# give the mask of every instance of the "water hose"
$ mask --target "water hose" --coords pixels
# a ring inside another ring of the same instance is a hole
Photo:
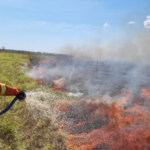
[[[8,106],[6,106],[1,112],[0,110],[0,115],[4,114],[5,113],[13,106],[16,101],[17,99],[18,101],[18,97],[16,96],[11,102]]]

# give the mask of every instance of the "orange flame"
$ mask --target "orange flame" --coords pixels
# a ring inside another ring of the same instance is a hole
[[[50,90],[58,90],[63,91],[64,89],[65,88],[60,86],[57,86],[50,88]]]
[[[146,150],[150,149],[150,107],[149,109],[150,103],[150,89],[142,89],[138,96],[134,96],[129,93],[125,99],[120,100],[120,103],[114,102],[110,105],[105,104],[101,102],[97,103],[93,101],[89,103],[82,100],[72,104],[71,103],[59,104],[63,106],[65,105],[66,120],[67,116],[69,122],[72,118],[73,125],[67,124],[67,119],[63,126],[63,130],[69,133],[66,139],[66,145],[69,149],[74,150],[99,150],[103,149],[116,150]],[[126,103],[127,107],[123,109],[122,105]],[[127,102],[130,101],[130,104]],[[61,111],[61,106],[60,109]]]

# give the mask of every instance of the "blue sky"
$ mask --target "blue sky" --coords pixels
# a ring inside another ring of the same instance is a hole
[[[6,48],[36,51],[47,52],[52,52],[57,53],[60,48],[69,45],[76,47],[86,45],[99,44],[103,44],[115,39],[118,40],[124,36],[127,30],[138,30],[142,29],[146,30],[150,30],[150,0],[0,0],[0,47],[5,46]]]

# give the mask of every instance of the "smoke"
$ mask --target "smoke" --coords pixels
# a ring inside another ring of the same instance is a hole
[[[62,55],[61,57],[55,56],[51,57],[46,60],[46,64],[39,63],[38,65],[33,67],[31,71],[27,73],[28,76],[45,81],[51,87],[55,86],[59,86],[64,87],[67,92],[79,93],[83,93],[84,96],[89,96],[114,97],[122,94],[128,92],[134,93],[138,93],[142,88],[150,88],[150,41],[150,30],[139,30],[137,29],[131,32],[128,29],[125,37],[118,41],[114,41],[104,46],[97,45],[93,45],[89,47],[85,47],[75,48],[69,46],[61,50],[64,52],[71,55],[71,56]]]
[[[83,93],[83,96],[87,96],[87,95],[92,97],[94,96],[107,97],[107,96],[112,97],[120,96],[124,93],[128,92],[137,93],[144,87],[145,88],[150,88],[150,65],[148,64],[141,64],[131,63],[116,61],[109,60],[105,61],[98,61],[100,62],[89,60],[90,59],[73,58],[72,61],[67,61],[67,65],[61,65],[59,64],[55,66],[47,65],[43,66],[43,64],[38,66],[40,67],[36,69],[34,68],[28,73],[26,74],[28,75],[32,78],[34,78],[42,80],[47,84],[49,84],[49,87],[56,86],[60,86],[64,87],[67,92],[79,93]],[[43,72],[39,73],[37,69],[44,67]]]
[[[119,39],[115,40],[116,39],[107,42],[105,45],[97,44],[89,46],[76,47],[68,46],[65,47],[60,50],[63,53],[73,55],[76,57],[84,57],[99,61],[102,60],[111,60],[128,62],[143,63],[149,63],[150,61],[149,56],[150,58],[150,30],[146,29],[141,30],[141,29],[138,28],[133,30],[129,29],[124,29],[126,34],[125,35],[125,36]]]

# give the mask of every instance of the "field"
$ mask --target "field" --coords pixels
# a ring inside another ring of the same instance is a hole
[[[95,62],[85,60],[80,62],[65,55],[58,55],[56,62],[53,58],[57,56],[53,54],[34,53],[28,52],[0,50],[0,81],[9,85],[25,91],[27,95],[25,102],[21,102],[17,101],[13,107],[5,114],[0,117],[1,121],[0,128],[0,150],[84,150],[97,150],[101,149],[122,150],[146,150],[150,148],[150,74],[150,66],[133,63],[109,61]],[[11,101],[13,97],[4,97],[0,96],[1,102],[0,111]],[[56,91],[49,88],[53,87],[60,87],[64,87],[64,91]],[[69,95],[78,95],[78,97],[72,97]]]
[[[45,119],[34,117],[31,112],[27,109],[26,104],[25,102],[16,102],[14,106],[5,114],[1,116],[0,117],[1,121],[0,126],[0,149],[3,150],[65,150],[66,148],[64,144],[64,141],[62,137],[59,132],[58,128],[53,126],[50,119]],[[0,54],[0,82],[3,83],[7,84],[13,87],[17,87],[17,88],[25,91],[34,90],[38,88],[38,84],[37,83],[32,81],[32,83],[30,78],[24,75],[21,64],[29,61],[37,57],[40,57],[40,54],[38,55],[31,53],[13,52],[4,50],[3,52],[1,49]],[[14,97],[5,97],[1,96],[0,99],[1,103],[0,107],[1,111],[13,98]],[[42,57],[46,57],[46,55],[42,55]]]

